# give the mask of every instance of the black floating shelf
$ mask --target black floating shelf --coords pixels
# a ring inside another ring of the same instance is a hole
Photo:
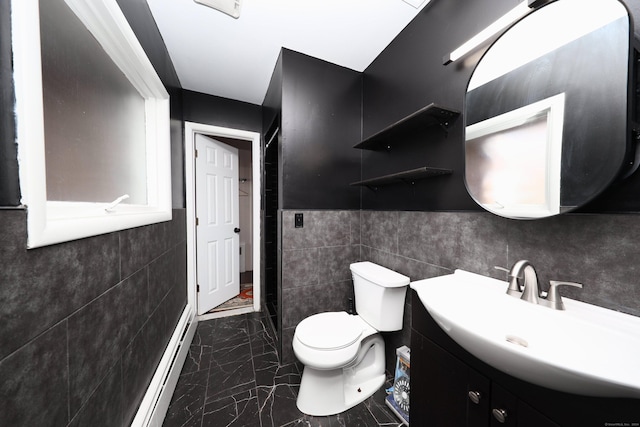
[[[442,175],[451,174],[453,171],[449,169],[434,168],[428,167],[422,167],[420,168],[414,169],[378,177],[351,183],[350,186],[365,186],[370,188],[374,188],[380,186],[402,183],[406,183],[410,184],[417,180]]]
[[[446,130],[459,116],[460,112],[439,106],[432,103],[393,124],[355,145],[354,148],[373,150],[389,149],[391,144],[404,137],[422,128],[439,125]]]

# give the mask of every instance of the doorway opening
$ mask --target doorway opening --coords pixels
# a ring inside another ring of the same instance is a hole
[[[261,176],[260,133],[195,123],[185,122],[185,169],[187,225],[187,267],[188,299],[197,309],[199,320],[238,314],[261,310],[260,276],[261,242]],[[237,162],[235,175],[224,175],[224,171],[208,173],[203,179],[203,159],[212,160],[216,155],[221,159]],[[233,231],[226,237],[202,237],[203,231],[218,223],[225,223],[234,208],[238,216],[230,226]],[[236,290],[224,297],[222,303],[215,302],[216,307],[208,307],[207,294],[213,294],[230,283],[231,279],[235,280]],[[228,183],[217,187],[213,183],[205,195],[197,192],[217,180]],[[196,146],[203,150],[202,143],[214,144],[205,148],[205,152],[199,152],[199,164],[196,155]],[[227,200],[236,202],[236,208],[230,203],[220,202],[219,193],[224,193]],[[227,262],[225,257],[222,252],[233,253],[233,260]],[[221,208],[219,219],[211,220],[216,214],[209,213]],[[213,153],[220,147],[219,154]],[[201,209],[206,204],[205,213]]]

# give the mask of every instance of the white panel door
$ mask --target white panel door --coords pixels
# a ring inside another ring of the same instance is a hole
[[[197,153],[196,162],[196,206],[197,226],[196,241],[197,283],[199,287],[198,300],[198,314],[202,314],[238,295],[240,290],[239,277],[239,191],[238,150],[232,147],[208,137],[197,134],[195,140]]]

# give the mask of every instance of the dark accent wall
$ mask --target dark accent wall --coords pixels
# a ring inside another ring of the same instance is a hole
[[[212,125],[256,132],[262,132],[262,110],[260,106],[248,103],[195,92],[187,90],[183,90],[183,98],[184,120],[192,122]]]
[[[280,116],[282,108],[282,74],[283,76],[282,64],[283,50],[281,50],[272,74],[262,106],[263,110],[262,112],[263,134],[264,136]],[[280,124],[278,120],[278,127]]]
[[[283,48],[282,55],[282,148],[281,162],[283,183],[281,209],[359,209],[359,188],[350,187],[349,183],[360,180],[360,152],[351,148],[360,140],[361,82],[360,73]]]
[[[0,233],[4,236],[0,245],[0,258],[3,266],[0,270],[0,316],[3,320],[0,337],[0,394],[5,397],[0,401],[0,426],[124,426],[130,424],[186,303],[186,263],[185,210],[174,210],[172,221],[31,250],[26,249],[26,210],[0,210]]]
[[[19,182],[17,156],[17,147],[15,139],[15,120],[14,107],[13,68],[11,26],[11,0],[0,0],[0,206],[19,206],[21,196]]]
[[[463,180],[463,117],[455,122],[447,135],[437,127],[415,136],[390,152],[362,151],[363,179],[424,165],[454,169],[453,175],[420,181],[413,185],[381,187],[377,191],[362,189],[362,218],[361,259],[375,262],[409,276],[413,280],[450,273],[457,268],[504,279],[492,268],[496,265],[508,267],[520,259],[529,259],[536,265],[542,287],[546,289],[551,279],[578,281],[586,286],[581,290],[568,290],[564,293],[571,298],[639,316],[640,289],[634,275],[637,255],[634,243],[640,224],[637,215],[601,214],[614,211],[640,212],[640,173],[612,188],[583,211],[602,213],[598,215],[569,214],[543,220],[517,221],[501,218],[480,210],[467,194]],[[464,112],[464,96],[469,77],[483,49],[464,60],[443,67],[441,58],[516,5],[519,1],[485,0],[478,2],[450,0],[431,2],[365,71],[363,78],[363,137],[369,136],[432,102]],[[406,323],[403,331],[384,335],[387,349],[387,369],[395,358],[394,349],[402,344],[409,345],[409,329]],[[640,2],[632,0],[625,2],[636,16]],[[407,300],[405,322],[409,316],[410,304],[419,302]]]
[[[281,49],[263,104],[263,129],[266,134],[279,125],[278,135],[266,153],[265,178],[265,191],[265,285],[266,305],[275,319],[274,324],[277,328],[278,346],[284,364],[294,360],[290,343],[296,324],[306,316],[322,311],[347,308],[345,294],[352,293],[348,260],[353,259],[351,249],[351,213],[336,209],[359,210],[360,189],[348,185],[360,179],[360,153],[352,148],[361,138],[361,73],[286,49]],[[304,229],[293,232],[293,217],[290,209],[326,209],[327,213],[308,211]],[[298,280],[290,272],[308,268],[313,271]],[[330,254],[329,246],[337,246],[343,258]],[[300,242],[292,242],[289,232],[299,237]],[[271,198],[277,193],[277,207]],[[325,228],[326,224],[332,225],[330,231]],[[319,255],[324,258],[317,260],[313,257]]]
[[[0,330],[0,395],[0,426],[124,426],[130,424],[186,303],[186,242],[184,196],[182,102],[180,84],[145,0],[119,1],[122,9],[171,95],[171,120],[173,221],[165,222],[35,249],[27,250],[27,211],[23,209],[0,209],[0,233],[3,237],[0,247],[0,317],[4,325]],[[0,205],[14,206],[19,203],[13,110],[14,106],[11,61],[9,0],[0,0]]]
[[[466,85],[479,55],[475,55],[468,61],[462,61],[445,66],[441,65],[443,57],[517,4],[515,0],[484,0],[480,2],[434,1],[421,11],[364,72],[363,83],[363,137],[369,136],[431,103],[463,112]],[[376,191],[365,189],[362,196],[362,209],[435,211],[444,210],[480,210],[468,194],[464,185],[463,116],[453,123],[447,134],[436,126],[396,144],[391,151],[363,151],[362,158],[363,179],[423,166],[452,169],[453,174],[416,181],[413,185],[397,185],[381,187]]]
[[[520,2],[513,0],[486,0],[471,3],[460,0],[447,1],[433,1],[407,26],[364,72],[363,83],[363,137],[370,135],[432,102],[464,112],[466,86],[474,68],[486,48],[482,48],[466,58],[444,66],[442,58]],[[363,190],[362,205],[364,209],[439,211],[464,210],[476,211],[481,210],[467,193],[464,183],[463,129],[465,121],[462,117],[454,123],[447,137],[436,128],[407,139],[403,145],[396,145],[391,152],[363,152],[363,177],[367,178],[420,166],[440,167],[454,169],[453,174],[418,181],[413,185],[398,185],[381,188],[377,191]],[[631,178],[614,185],[580,212],[640,212],[640,199],[633,195],[640,193],[640,174],[635,173]],[[626,0],[630,12],[637,15],[639,8],[637,0]],[[625,95],[612,93],[613,98]],[[637,23],[639,16],[632,16]]]

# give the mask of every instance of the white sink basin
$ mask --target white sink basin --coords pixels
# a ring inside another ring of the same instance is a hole
[[[444,331],[454,340],[473,355],[499,370],[526,381],[560,391],[591,396],[640,398],[640,318],[563,297],[566,310],[560,311],[526,302],[506,294],[507,282],[456,269],[454,274],[412,282],[410,287],[416,290],[423,305]]]

